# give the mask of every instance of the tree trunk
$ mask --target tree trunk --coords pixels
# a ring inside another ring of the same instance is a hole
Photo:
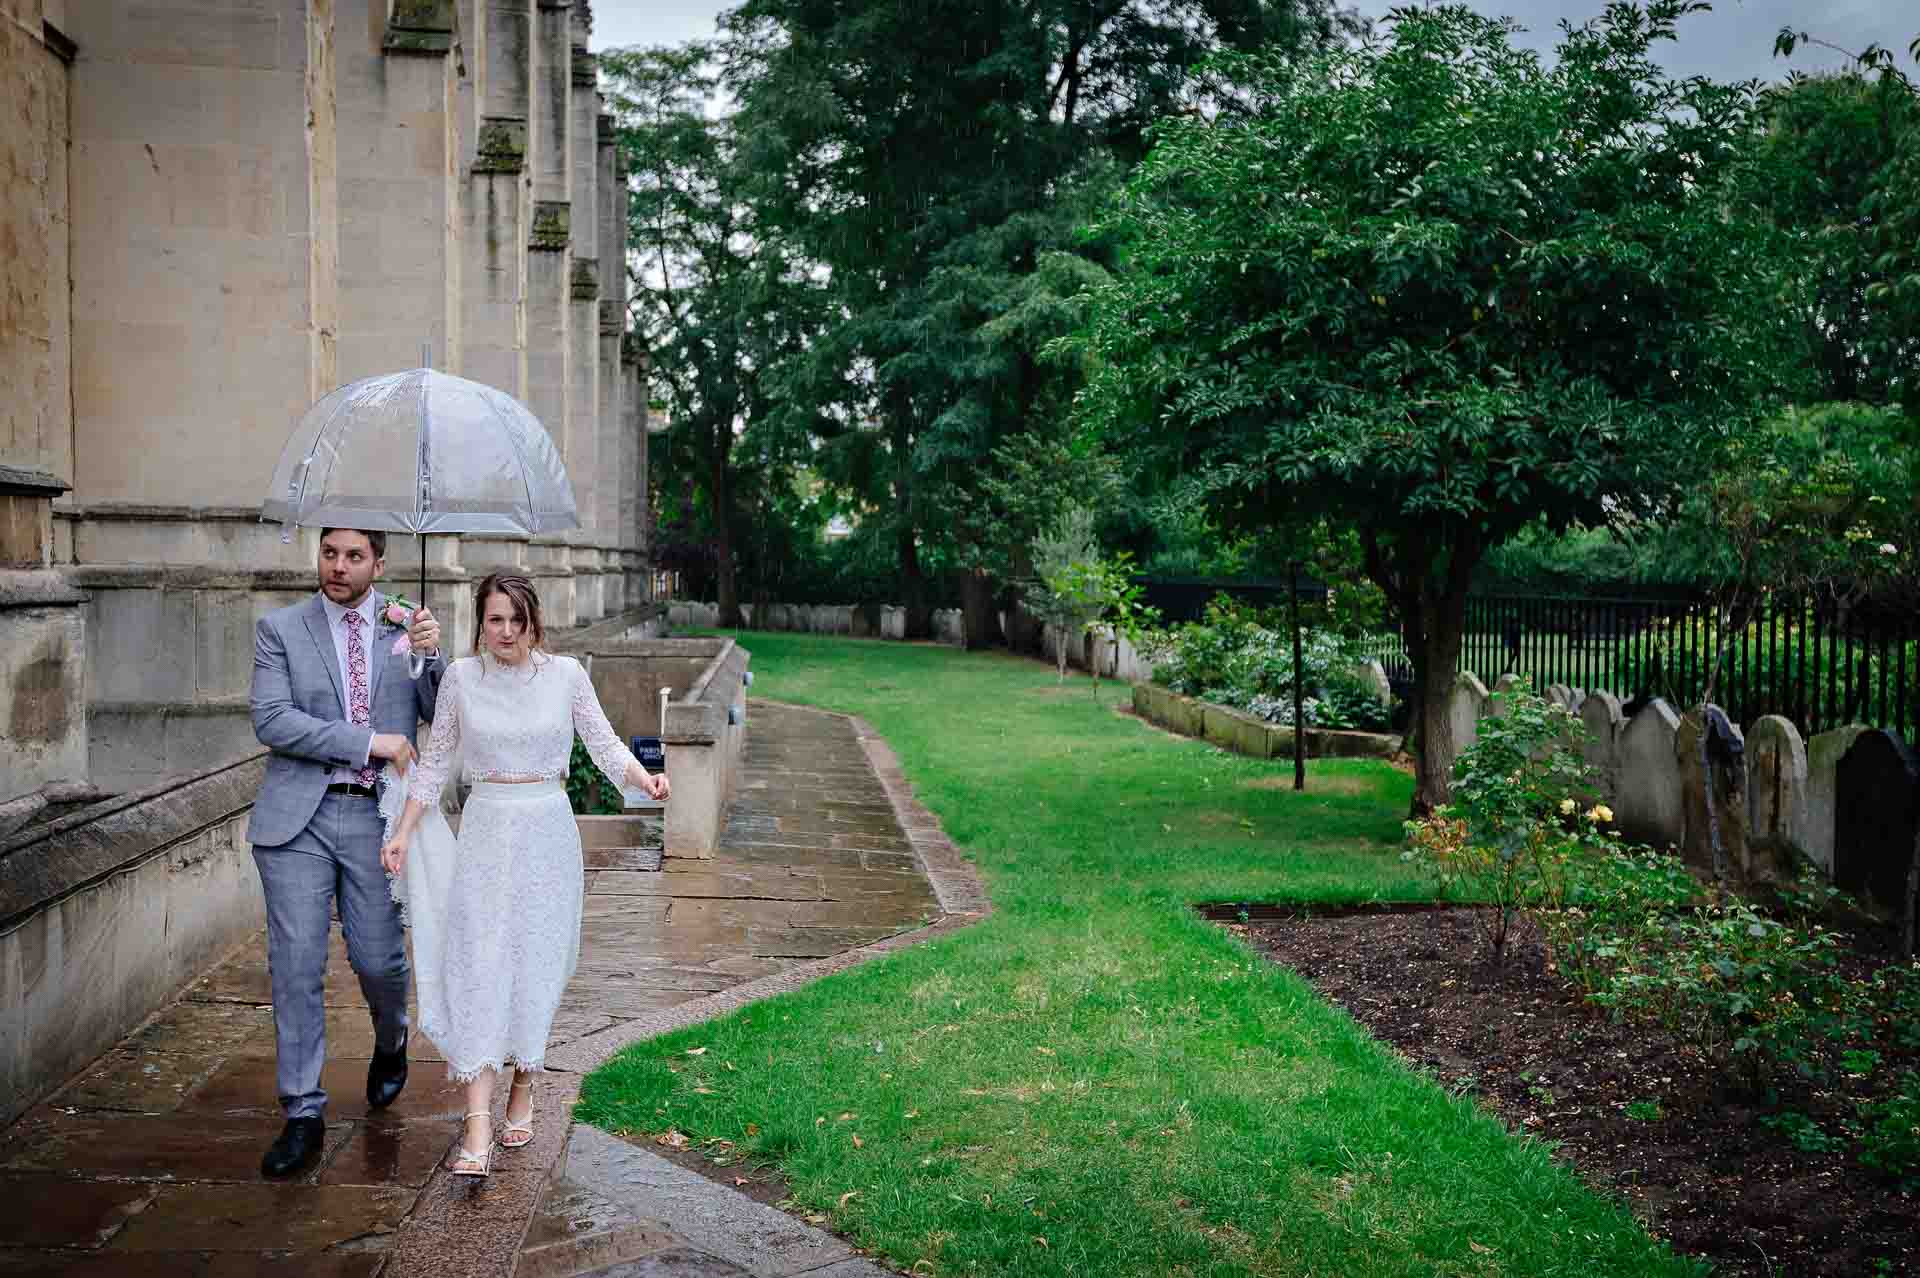
[[[1414,658],[1420,734],[1415,759],[1416,784],[1412,802],[1412,816],[1423,819],[1446,803],[1450,795],[1451,769],[1457,750],[1448,708],[1451,692],[1451,663],[1443,664],[1430,655]]]
[[[984,569],[974,569],[965,576],[962,583],[963,633],[964,647],[970,650],[989,647],[999,640],[999,625],[996,617],[994,581]]]
[[[1043,645],[1041,624],[1022,603],[1017,591],[1008,590],[1003,601],[1007,619],[1005,633],[1010,650],[1018,653],[1033,654],[1041,651]]]
[[[736,629],[742,626],[732,542],[731,478],[728,456],[731,444],[731,430],[728,426],[725,442],[717,442],[710,461],[710,490],[712,497],[712,518],[715,531],[716,563],[717,625],[724,629]]]
[[[1452,537],[1402,533],[1394,546],[1383,546],[1375,534],[1363,536],[1369,575],[1384,590],[1398,611],[1414,673],[1413,716],[1408,738],[1414,753],[1416,783],[1411,805],[1413,818],[1424,818],[1450,799],[1451,773],[1457,750],[1448,710],[1454,675],[1463,645],[1469,578],[1480,553],[1479,539],[1470,531],[1454,530]]]
[[[928,603],[925,579],[919,563],[914,528],[904,525],[897,535],[897,549],[906,639],[926,639],[932,637],[931,608]]]

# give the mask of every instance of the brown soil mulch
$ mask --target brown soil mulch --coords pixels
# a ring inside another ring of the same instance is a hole
[[[1351,913],[1225,924],[1275,960],[1295,970],[1377,1037],[1449,1089],[1467,1089],[1509,1128],[1558,1145],[1557,1154],[1597,1191],[1614,1196],[1678,1252],[1711,1260],[1717,1274],[1784,1277],[1920,1273],[1920,1193],[1907,1194],[1858,1165],[1848,1153],[1806,1154],[1758,1120],[1773,1109],[1658,1028],[1613,1023],[1550,969],[1538,937],[1517,937],[1504,970],[1489,966],[1478,910],[1450,909]],[[1777,1102],[1819,1119],[1839,1112],[1840,1098],[1808,1087]],[[1656,1101],[1658,1118],[1629,1116],[1628,1105]]]

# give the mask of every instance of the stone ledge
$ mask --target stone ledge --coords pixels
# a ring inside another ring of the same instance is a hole
[[[556,652],[575,652],[599,644],[603,645],[611,642],[631,628],[658,616],[665,610],[661,604],[650,603],[601,620],[556,637],[553,647]],[[623,643],[619,650],[624,652],[627,646]]]
[[[315,589],[314,573],[308,568],[241,570],[218,566],[167,564],[83,564],[64,567],[61,574],[73,585],[86,590],[173,588],[177,589],[294,591],[309,592]]]
[[[75,520],[88,519],[115,521],[159,520],[197,522],[272,522],[261,519],[259,507],[198,506],[121,502],[104,502],[56,507],[55,518]]]
[[[249,697],[244,694],[230,694],[203,698],[195,701],[179,701],[99,700],[88,704],[89,717],[100,715],[156,716],[164,714],[176,717],[213,717],[250,712]]]
[[[0,611],[29,608],[72,607],[85,604],[89,598],[70,583],[66,576],[57,570],[43,569],[0,569]]]
[[[71,485],[52,473],[38,468],[23,467],[0,463],[0,495],[55,497],[71,490]]]
[[[264,777],[267,754],[263,752],[194,777],[166,781],[49,822],[0,845],[0,931],[82,889],[141,864],[179,842],[251,808]]]

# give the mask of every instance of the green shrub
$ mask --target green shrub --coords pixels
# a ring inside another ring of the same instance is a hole
[[[1408,859],[1428,866],[1446,887],[1462,886],[1490,905],[1490,942],[1495,960],[1502,961],[1513,924],[1522,913],[1563,911],[1584,863],[1610,850],[1599,830],[1613,815],[1601,804],[1582,810],[1576,796],[1591,787],[1589,770],[1570,745],[1580,737],[1580,725],[1565,708],[1539,697],[1523,682],[1504,695],[1504,714],[1482,718],[1476,739],[1456,758],[1451,802],[1427,819],[1407,823]]]
[[[1294,668],[1291,631],[1281,618],[1244,607],[1222,594],[1209,603],[1202,621],[1146,635],[1142,653],[1154,664],[1154,679],[1178,692],[1242,709],[1273,722],[1291,724]],[[1356,670],[1362,660],[1356,643],[1329,630],[1310,630],[1302,636],[1302,709],[1309,726],[1332,728],[1384,729],[1390,720],[1388,710]]]
[[[1920,1071],[1903,1070],[1894,1093],[1880,1100],[1860,1105],[1861,1134],[1860,1163],[1899,1180],[1909,1189],[1920,1183]]]

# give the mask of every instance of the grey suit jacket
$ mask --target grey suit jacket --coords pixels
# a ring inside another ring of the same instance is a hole
[[[358,768],[375,733],[398,733],[414,740],[419,722],[432,720],[445,663],[444,654],[428,663],[418,680],[411,677],[408,655],[391,653],[393,641],[402,631],[379,618],[368,652],[370,727],[349,723],[346,698],[323,598],[317,594],[305,601],[267,614],[257,622],[254,667],[250,691],[251,720],[258,740],[271,751],[262,787],[250,817],[248,841],[258,847],[276,847],[295,838],[312,818],[324,794],[331,768]],[[376,616],[386,602],[375,592]]]

